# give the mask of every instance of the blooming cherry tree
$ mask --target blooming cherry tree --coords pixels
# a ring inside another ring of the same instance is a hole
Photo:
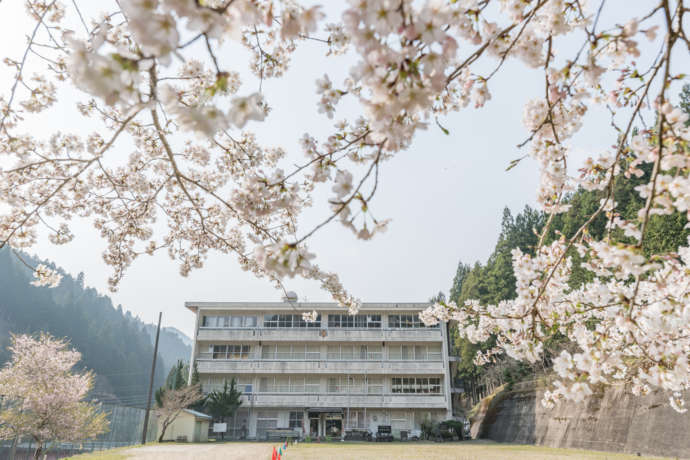
[[[0,439],[9,439],[30,437],[37,445],[34,455],[36,459],[40,458],[48,442],[54,441],[71,442],[80,441],[93,438],[107,430],[108,423],[103,412],[99,411],[95,405],[84,400],[93,385],[93,374],[89,372],[75,373],[71,370],[81,358],[81,353],[68,348],[68,343],[62,340],[57,340],[46,334],[41,334],[37,339],[27,335],[12,336],[12,342],[9,349],[13,356],[0,372],[0,393],[3,397],[3,403],[0,409]]]
[[[561,378],[544,402],[585,398],[594,384],[628,383],[637,394],[660,388],[668,393],[673,406],[684,411],[679,393],[690,386],[690,327],[688,246],[669,253],[644,255],[642,248],[651,215],[688,212],[690,192],[687,116],[668,97],[683,77],[673,64],[689,50],[685,0],[659,0],[636,18],[619,6],[612,24],[601,20],[605,0],[350,0],[336,18],[327,18],[321,7],[274,0],[123,0],[103,5],[104,13],[90,20],[80,9],[80,1],[26,0],[26,10],[36,22],[23,57],[4,61],[15,71],[15,79],[0,101],[0,154],[4,160],[0,175],[0,246],[28,247],[35,243],[40,226],[48,229],[55,245],[71,241],[70,218],[88,217],[109,245],[103,259],[114,268],[110,282],[114,289],[137,256],[163,250],[178,262],[183,276],[202,265],[211,250],[236,256],[242,267],[281,286],[283,278],[297,276],[318,280],[338,303],[356,312],[360,301],[345,290],[337,275],[318,267],[306,241],[324,225],[337,221],[365,240],[386,229],[388,221],[374,215],[379,175],[386,162],[412,145],[417,131],[442,125],[444,115],[471,107],[480,108],[494,96],[493,79],[511,59],[543,78],[544,93],[524,106],[525,158],[530,157],[541,173],[536,200],[550,217],[568,210],[567,195],[578,187],[603,192],[602,204],[573,236],[547,244],[549,218],[534,256],[514,252],[517,298],[493,306],[437,304],[422,315],[427,322],[455,319],[468,339],[480,341],[494,333],[499,348],[515,358],[533,361],[543,352],[543,342],[558,332],[578,345],[580,352],[560,357],[555,368]],[[359,109],[353,117],[338,118],[329,134],[307,133],[301,138],[305,161],[289,166],[284,149],[264,147],[249,129],[270,117],[271,103],[262,92],[263,81],[284,76],[296,47],[306,40],[320,43],[335,69],[345,55],[353,64],[347,77],[338,82],[321,67],[315,75],[318,112],[335,119],[343,100]],[[72,85],[85,94],[76,109],[100,128],[92,132],[55,132],[38,138],[22,129],[25,117],[52,108],[61,85]],[[568,170],[574,139],[595,107],[611,113],[611,148],[587,160],[575,175]],[[623,220],[614,195],[614,181],[644,176],[643,167],[652,171],[637,191],[646,204],[635,219]],[[316,190],[331,190],[322,222],[308,229],[300,225],[300,213],[311,204]],[[591,241],[586,228],[600,214],[609,218],[609,229],[623,229],[628,241]],[[567,285],[574,250],[579,251],[594,280],[574,290]],[[227,58],[222,52],[235,42],[250,52],[249,63]],[[258,89],[247,90],[240,80],[240,64],[256,77]],[[37,283],[56,284],[49,269],[36,267]],[[647,57],[645,46],[659,51]],[[42,70],[29,76],[31,66]]]

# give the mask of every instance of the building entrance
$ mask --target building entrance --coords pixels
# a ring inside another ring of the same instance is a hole
[[[318,437],[319,433],[319,419],[317,418],[311,418],[310,421],[310,435],[313,439],[314,438]]]
[[[326,436],[335,437],[340,437],[342,433],[342,415],[327,415],[326,418]]]

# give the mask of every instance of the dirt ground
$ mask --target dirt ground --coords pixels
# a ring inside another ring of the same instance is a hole
[[[445,460],[449,459],[468,460],[627,460],[644,458],[650,459],[659,457],[641,457],[631,455],[529,446],[502,444],[487,442],[472,441],[439,444],[431,443],[355,443],[301,444],[289,446],[282,460],[313,460],[336,459],[359,460]],[[224,444],[162,444],[122,450],[117,451],[123,458],[135,460],[266,460],[270,459],[273,446],[279,447],[274,443],[226,443]]]

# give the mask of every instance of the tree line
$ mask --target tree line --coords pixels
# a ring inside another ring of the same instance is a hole
[[[476,262],[472,265],[460,260],[447,298],[459,305],[470,299],[477,299],[482,304],[496,304],[503,300],[512,299],[516,294],[511,251],[517,247],[524,253],[533,255],[542,230],[547,222],[548,214],[526,205],[523,210],[515,215],[506,207],[503,212],[499,237],[493,251],[484,263]],[[513,360],[503,355],[494,357],[493,361],[484,365],[475,365],[474,358],[478,350],[488,350],[494,346],[493,338],[483,343],[474,344],[457,335],[457,324],[451,324],[450,330],[453,352],[461,358],[456,368],[454,377],[461,381],[470,403],[475,403],[482,397],[490,393],[501,384],[511,384],[549,369],[551,357],[570,344],[565,338],[558,336],[550,341],[544,359],[535,366]],[[546,244],[560,237],[570,238],[581,227],[600,205],[604,192],[579,189],[568,195],[564,201],[570,208],[566,213],[554,215],[550,230],[545,236]],[[686,214],[677,211],[669,215],[655,215],[650,218],[642,250],[646,256],[672,251],[686,244],[690,231],[685,226],[687,222]],[[615,181],[613,194],[620,217],[626,220],[633,220],[645,203],[634,187],[648,182],[652,172],[652,165],[641,166],[644,174],[639,177],[619,178]],[[587,237],[597,240],[608,238],[615,242],[629,242],[633,239],[624,235],[623,229],[614,228],[609,231],[610,217],[602,213],[597,216],[588,227]],[[594,275],[580,265],[584,261],[577,251],[571,248],[568,254],[573,259],[573,271],[569,281],[570,288],[575,288],[591,280]],[[690,85],[686,85],[680,95],[681,106],[686,113],[690,114]],[[625,168],[635,158],[624,155],[620,165]]]

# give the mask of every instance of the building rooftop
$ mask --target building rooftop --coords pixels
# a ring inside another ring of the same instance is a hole
[[[195,312],[200,308],[206,310],[245,310],[252,311],[256,310],[277,311],[294,311],[298,312],[315,310],[319,312],[325,311],[346,312],[346,308],[334,302],[205,302],[189,301],[185,303],[185,307],[190,310]],[[361,304],[360,312],[388,310],[393,311],[418,311],[427,308],[430,304],[426,302],[394,302],[384,303],[369,302]]]

